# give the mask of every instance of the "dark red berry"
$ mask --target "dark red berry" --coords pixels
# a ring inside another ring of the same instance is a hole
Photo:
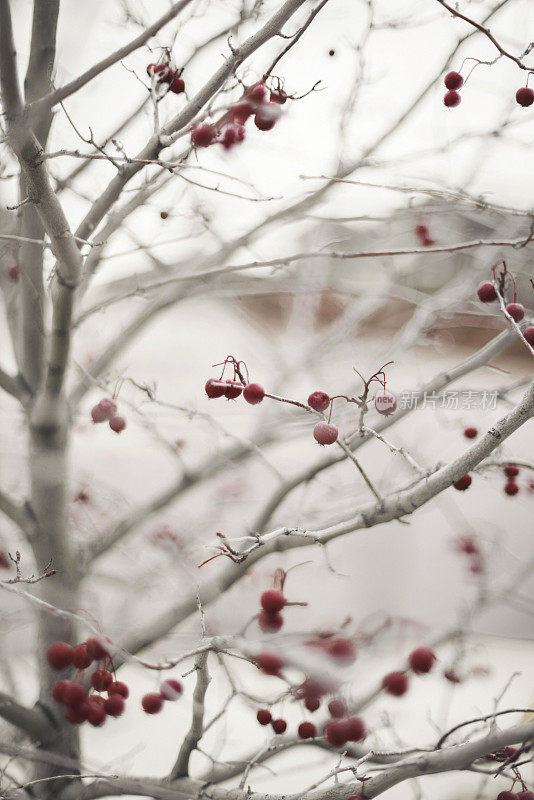
[[[494,284],[488,281],[481,283],[477,290],[477,294],[479,299],[483,302],[494,302],[497,298],[497,293]]]
[[[256,383],[250,383],[243,389],[243,396],[246,402],[253,405],[260,403],[263,399],[265,395],[265,391],[262,386]]]
[[[280,117],[281,113],[279,105],[274,103],[267,103],[259,108],[256,112],[254,119],[254,123],[259,130],[264,131],[268,131],[273,128]]]
[[[160,712],[163,706],[164,698],[158,693],[148,693],[143,696],[141,702],[143,710],[148,714],[156,714]]]
[[[95,703],[93,698],[89,698],[87,714],[87,722],[94,727],[101,727],[105,722],[107,715],[104,705],[105,704]]]
[[[475,427],[466,427],[464,430],[464,436],[469,439],[471,439],[475,438],[478,434],[478,429]]]
[[[107,670],[103,669],[98,669],[91,675],[91,684],[96,691],[102,692],[108,689],[113,680],[111,673]]]
[[[243,126],[247,120],[254,112],[254,108],[250,103],[245,101],[241,101],[233,106],[230,110],[233,120],[240,125]]]
[[[162,220],[166,220],[168,217],[168,212],[164,211],[161,211],[160,213],[160,217]]]
[[[420,647],[413,651],[409,656],[408,661],[411,668],[416,674],[424,674],[430,672],[436,660],[436,656],[433,650],[427,647]]]
[[[164,680],[160,688],[160,693],[164,699],[170,701],[174,701],[178,700],[183,693],[183,686],[181,682],[173,678]]]
[[[276,633],[282,628],[284,621],[283,615],[278,612],[269,612],[262,610],[258,617],[258,624],[263,631],[267,633]]]
[[[274,589],[265,591],[261,596],[260,603],[263,609],[268,612],[278,612],[282,610],[286,604],[286,600],[282,592]]]
[[[505,493],[509,496],[515,496],[519,491],[519,486],[514,480],[510,480],[505,484],[504,489]]]
[[[395,671],[385,675],[382,681],[382,686],[386,693],[399,697],[405,694],[408,690],[409,682],[407,675],[404,673],[399,671]]]
[[[271,721],[272,728],[276,734],[283,734],[287,728],[287,724],[285,720],[281,718],[275,719]]]
[[[65,694],[69,684],[69,681],[64,680],[60,680],[54,684],[52,691],[52,696],[56,702],[61,703],[65,703]]]
[[[96,424],[104,422],[109,418],[105,410],[100,407],[100,404],[96,404],[91,410],[91,417],[94,423]]]
[[[108,419],[112,417],[116,413],[117,409],[117,404],[110,398],[102,398],[98,404],[99,408],[105,413]]]
[[[75,708],[81,706],[87,699],[87,692],[82,685],[69,681],[68,684],[63,691],[64,702],[68,705]]]
[[[335,698],[330,700],[328,704],[328,708],[330,715],[334,718],[342,718],[346,715],[347,709],[346,704],[344,700],[340,698]]]
[[[324,392],[320,391],[315,391],[309,395],[308,399],[308,403],[309,407],[316,411],[321,412],[325,411],[328,407],[330,403],[330,399],[329,395]]]
[[[205,385],[205,389],[207,396],[211,399],[219,398],[223,396],[225,392],[225,386],[226,384],[216,379],[209,379]]]
[[[464,491],[464,490],[468,489],[472,482],[472,478],[468,473],[453,483],[454,488],[460,491]]]
[[[348,740],[348,732],[347,725],[345,720],[335,720],[326,724],[324,728],[324,735],[328,744],[333,747],[340,747],[346,744]]]
[[[242,384],[238,381],[227,381],[225,386],[224,393],[225,397],[230,400],[235,399],[240,396],[243,390]]]
[[[315,425],[313,432],[313,435],[315,439],[321,446],[330,445],[336,442],[338,435],[338,430],[336,426],[326,422],[320,422]]]
[[[72,665],[73,649],[67,642],[58,641],[49,646],[46,657],[49,664],[55,669],[62,670]]]
[[[523,335],[528,344],[532,347],[534,347],[534,328],[533,326],[529,326],[523,331]]]
[[[523,87],[516,91],[516,100],[518,104],[524,107],[530,107],[534,102],[534,90],[528,87]]]
[[[106,658],[110,656],[108,652],[98,639],[94,638],[90,638],[85,642],[87,649],[93,660],[98,661],[104,660]]]
[[[109,421],[109,426],[112,430],[118,434],[122,432],[125,428],[127,423],[125,419],[121,416],[116,415],[111,417]]]
[[[516,793],[510,790],[506,790],[501,792],[497,795],[497,800],[517,800],[518,796]]]
[[[509,303],[506,307],[506,311],[512,318],[516,322],[520,322],[524,318],[525,314],[525,309],[523,305],[519,303]]]
[[[313,712],[317,710],[320,706],[321,702],[319,696],[312,695],[305,698],[304,703],[305,706],[308,711]]]
[[[80,644],[73,649],[72,656],[72,663],[77,669],[81,670],[86,668],[90,666],[93,661],[93,659],[89,652],[86,644]]]
[[[272,716],[268,709],[259,709],[257,712],[257,720],[259,724],[263,726],[267,725],[271,722]]]
[[[530,790],[526,790],[517,793],[517,800],[534,800],[534,792]]]
[[[443,100],[445,106],[450,108],[458,106],[461,102],[461,96],[457,91],[451,90],[446,93]]]
[[[367,734],[364,722],[358,717],[351,717],[345,720],[345,729],[348,741],[353,742],[359,742],[366,738]]]
[[[298,728],[298,734],[301,739],[308,739],[316,737],[316,726],[312,722],[306,721],[300,724]]]
[[[329,52],[329,56],[331,56],[331,57],[335,55],[335,50],[331,49]]]
[[[245,137],[245,127],[241,124],[233,124],[227,126],[224,131],[221,143],[224,149],[229,150],[237,144],[243,141]]]
[[[120,681],[114,681],[108,686],[107,691],[108,695],[116,694],[126,699],[129,695],[129,690],[128,686],[124,683]]]
[[[286,103],[287,99],[287,94],[282,90],[275,92],[271,91],[270,96],[270,100],[272,103],[276,103],[281,105]]]
[[[65,713],[65,718],[72,724],[78,725],[81,724],[87,720],[87,715],[89,707],[84,704],[78,708],[68,708]]]
[[[476,542],[472,536],[466,536],[459,537],[457,545],[459,551],[470,555],[473,554],[477,554],[479,551],[478,546]]]
[[[457,90],[463,85],[464,81],[463,77],[459,73],[455,71],[451,71],[445,76],[444,81],[445,86],[449,90]]]
[[[275,676],[279,675],[284,664],[281,658],[275,653],[266,651],[257,655],[254,660],[257,667],[265,674]]]
[[[176,94],[184,93],[185,89],[185,84],[184,80],[180,77],[174,77],[169,85],[169,90]]]
[[[194,127],[191,132],[191,141],[194,146],[203,148],[208,147],[216,141],[217,137],[217,130],[215,126],[209,123],[201,123]]]
[[[348,664],[353,662],[356,656],[356,649],[353,641],[344,637],[332,637],[327,640],[324,646],[325,651],[336,661],[340,664]]]
[[[256,105],[264,103],[266,99],[267,95],[267,89],[263,84],[259,83],[250,87],[246,92],[246,97],[248,101]]]
[[[509,478],[513,478],[519,475],[520,470],[518,466],[510,463],[510,464],[506,465],[503,469],[504,474]]]
[[[152,64],[147,65],[146,71],[149,76],[159,74],[161,78],[167,74],[168,68],[165,64],[156,64],[150,63]]]
[[[124,699],[117,693],[113,693],[105,700],[104,705],[104,709],[107,715],[114,717],[118,717],[122,715],[124,711],[125,706]]]

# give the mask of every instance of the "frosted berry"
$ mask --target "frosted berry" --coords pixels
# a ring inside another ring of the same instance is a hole
[[[98,405],[102,411],[107,414],[108,418],[112,417],[117,411],[117,405],[113,399],[109,398],[102,398]]]
[[[234,146],[244,140],[245,136],[245,127],[241,124],[234,124],[232,125],[228,125],[224,131],[221,143],[224,149],[229,150]]]
[[[282,592],[274,589],[265,591],[261,596],[260,603],[263,609],[268,612],[278,612],[282,610],[286,604],[286,600]]]
[[[494,284],[488,281],[481,283],[477,290],[477,294],[479,299],[483,302],[494,302],[497,298],[497,293]]]
[[[510,480],[505,484],[504,489],[505,493],[509,496],[515,496],[519,491],[519,486],[514,480]]]
[[[312,722],[306,721],[300,724],[298,728],[298,732],[299,738],[304,739],[308,739],[316,737],[316,726]]]
[[[215,142],[217,135],[217,130],[215,126],[209,123],[201,123],[193,128],[191,132],[191,142],[196,147],[208,147]]]
[[[427,647],[420,647],[413,651],[409,656],[408,661],[411,668],[416,674],[424,674],[430,672],[436,660],[436,656],[433,650]]]
[[[507,312],[512,318],[515,322],[520,322],[524,318],[525,314],[525,309],[523,305],[519,303],[511,303],[506,306]]]
[[[324,422],[320,422],[314,427],[313,434],[314,438],[321,446],[333,444],[337,439],[338,435],[338,431],[337,427],[329,423]]]
[[[461,102],[461,97],[459,93],[454,90],[449,90],[445,95],[443,101],[445,106],[450,108],[458,106]]]
[[[99,404],[96,404],[91,410],[91,418],[95,424],[104,422],[109,418],[105,411],[101,408]]]
[[[457,90],[463,85],[464,81],[463,77],[459,73],[455,71],[451,71],[445,76],[444,81],[445,86],[449,90]]]
[[[254,108],[250,103],[245,101],[241,101],[233,106],[230,110],[231,115],[234,121],[240,125],[243,126],[247,120],[254,112]]]
[[[101,692],[107,690],[110,685],[113,681],[112,675],[108,670],[102,669],[98,669],[91,675],[91,684],[96,691]]]
[[[59,641],[52,644],[48,649],[46,656],[48,663],[55,669],[61,670],[67,668],[72,664],[73,648],[66,642]]]
[[[257,712],[257,720],[259,724],[263,726],[268,725],[271,721],[272,717],[270,711],[267,709],[259,709]]]
[[[261,629],[266,633],[276,633],[282,628],[284,621],[283,615],[278,612],[269,612],[262,610],[258,617],[258,623]]]
[[[478,429],[475,427],[466,427],[464,430],[464,436],[469,439],[475,439],[478,434]]]
[[[205,389],[207,396],[211,399],[219,398],[223,396],[225,391],[225,385],[221,382],[216,379],[209,379],[205,385]]]
[[[123,682],[119,681],[114,681],[108,686],[107,691],[109,697],[113,694],[117,694],[125,699],[129,697],[129,689],[127,685]]]
[[[122,416],[116,415],[111,417],[109,421],[109,426],[112,430],[118,434],[122,432],[126,427],[126,420]]]
[[[160,712],[163,706],[164,698],[158,693],[148,693],[143,696],[141,702],[143,710],[148,714],[156,714]]]
[[[309,407],[316,411],[321,412],[325,411],[328,407],[330,403],[330,399],[329,395],[324,392],[320,391],[315,391],[309,395],[308,399],[308,403]]]
[[[514,464],[508,464],[504,467],[503,471],[505,475],[509,478],[513,478],[518,476],[520,471],[518,466]]]
[[[346,721],[342,720],[336,720],[326,724],[324,728],[324,735],[328,744],[333,747],[340,747],[346,744],[348,740],[348,733]]]
[[[280,117],[281,113],[279,105],[274,103],[267,103],[259,108],[256,112],[254,119],[254,123],[259,130],[264,131],[268,131],[273,128]]]
[[[382,681],[382,686],[386,693],[399,697],[405,694],[408,689],[409,681],[407,675],[404,673],[399,671],[395,671],[385,675]]]
[[[114,693],[107,698],[104,703],[104,709],[107,715],[114,717],[118,717],[122,715],[124,711],[125,707],[124,699],[118,693]]]
[[[183,693],[183,686],[181,682],[175,679],[166,679],[162,684],[160,688],[160,693],[164,699],[170,701],[174,701],[178,700]]]
[[[464,491],[464,490],[468,489],[472,482],[472,478],[468,473],[453,483],[454,488],[460,491]]]
[[[305,706],[308,711],[313,712],[317,710],[320,706],[321,702],[319,696],[312,695],[305,698],[304,703]]]
[[[93,660],[97,661],[101,661],[109,656],[108,652],[98,639],[94,638],[90,638],[85,642],[87,649]]]
[[[349,717],[345,722],[345,731],[347,736],[347,740],[351,742],[359,742],[366,738],[367,734],[364,722],[358,717]]]
[[[82,685],[69,681],[67,686],[63,688],[63,702],[70,706],[75,708],[81,706],[87,699],[87,692]]]
[[[523,87],[516,91],[516,99],[517,103],[523,107],[527,107],[531,106],[534,102],[534,90],[528,87]]]
[[[243,387],[241,383],[237,381],[228,381],[225,386],[224,393],[225,397],[230,400],[235,399],[240,396],[243,390]]]
[[[283,734],[287,728],[287,724],[285,720],[281,718],[270,721],[275,734]]]
[[[253,405],[257,404],[261,402],[265,396],[265,391],[262,386],[256,383],[250,383],[243,389],[243,396],[246,402]]]
[[[268,652],[264,652],[257,655],[254,660],[258,668],[265,674],[275,676],[279,675],[283,665],[283,661],[276,653]]]
[[[347,711],[346,705],[345,701],[340,698],[335,698],[330,700],[328,704],[328,708],[330,715],[334,718],[343,718]]]
[[[533,326],[529,326],[523,331],[523,335],[528,344],[532,347],[534,347],[534,328]]]
[[[259,83],[252,86],[247,90],[246,95],[247,100],[254,104],[261,104],[265,102],[267,95],[267,89],[263,84]]]
[[[65,703],[65,693],[70,681],[60,680],[53,685],[52,692],[52,696],[56,702],[61,703]]]
[[[72,656],[72,663],[77,669],[82,670],[90,666],[93,661],[93,659],[88,650],[86,644],[80,644],[73,649]]]

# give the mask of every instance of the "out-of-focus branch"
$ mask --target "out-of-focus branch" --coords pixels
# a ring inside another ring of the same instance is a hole
[[[0,367],[0,388],[17,399],[23,404],[26,402],[29,397],[28,391],[24,389],[23,385],[19,377],[10,374]]]
[[[19,505],[4,492],[0,490],[0,510],[27,535],[29,535],[31,520],[24,506]]]
[[[199,654],[195,660],[195,668],[197,672],[196,686],[193,695],[193,709],[191,726],[183,741],[176,761],[170,774],[170,779],[175,780],[188,774],[190,758],[203,734],[204,713],[205,695],[210,682],[210,678],[207,666],[208,652]]]
[[[0,691],[0,717],[12,724],[31,737],[34,741],[39,742],[45,741],[50,738],[51,730],[50,722],[41,711],[36,708],[32,709],[23,706],[4,693]]]

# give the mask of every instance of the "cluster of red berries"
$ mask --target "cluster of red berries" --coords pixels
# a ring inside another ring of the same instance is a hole
[[[524,790],[517,793],[511,790],[507,790],[500,792],[497,796],[497,800],[534,800],[534,792],[530,790]]]
[[[313,435],[316,441],[322,446],[333,444],[337,440],[339,432],[337,427],[329,422],[322,422],[316,424],[313,431]],[[331,405],[331,400],[328,394],[322,391],[313,391],[308,398],[308,406],[318,412],[323,412]]]
[[[431,671],[436,660],[436,656],[433,650],[427,647],[421,647],[416,649],[409,655],[408,660],[409,669],[417,675],[427,674]],[[382,687],[386,693],[396,697],[403,696],[407,691],[409,687],[409,679],[407,671],[393,671],[384,676],[382,680]]]
[[[269,91],[265,85],[260,82],[248,88],[240,100],[232,106],[222,120],[217,124],[205,122],[194,125],[191,132],[191,142],[196,147],[207,148],[218,141],[228,151],[245,139],[245,124],[249,118],[253,116],[256,127],[262,131],[271,131],[281,116],[280,106],[286,102],[287,96],[283,90]]]
[[[415,233],[420,242],[421,245],[426,247],[431,246],[436,243],[432,237],[428,225],[420,221],[415,227]]]
[[[220,380],[212,378],[207,381],[205,385],[205,389],[207,396],[211,399],[219,398],[223,396],[230,400],[237,399],[242,393],[245,400],[250,404],[255,405],[261,402],[265,396],[265,391],[261,385],[257,383],[247,383],[243,384],[237,380]]]
[[[184,81],[181,77],[182,70],[178,69],[174,70],[170,65],[164,63],[156,64],[152,63],[147,66],[146,70],[149,77],[155,76],[159,84],[168,84],[168,90],[178,94],[185,92],[185,85]]]
[[[148,693],[143,696],[141,703],[144,711],[148,714],[158,714],[162,709],[165,701],[177,701],[183,692],[183,687],[180,681],[173,679],[166,679],[162,684],[159,692]]]
[[[509,496],[515,496],[519,491],[519,486],[516,479],[520,471],[518,466],[514,464],[508,464],[502,469],[507,480],[504,485],[504,492]]]
[[[101,423],[108,421],[110,427],[114,432],[119,433],[124,430],[126,426],[126,422],[125,418],[117,414],[117,404],[110,398],[104,398],[91,409],[91,417],[94,423]]]
[[[485,281],[477,288],[477,294],[480,301],[486,303],[495,302],[498,298],[497,290],[494,282],[489,281]],[[525,316],[525,307],[520,303],[516,302],[516,297],[514,296],[514,302],[508,303],[505,308],[509,316],[518,324]],[[534,348],[534,326],[529,326],[523,332],[523,336],[530,346]],[[511,275],[514,282],[514,294],[515,296],[515,278]],[[502,275],[511,274],[505,270]]]
[[[260,627],[264,632],[273,633],[277,632],[282,628],[284,620],[281,611],[288,604],[282,592],[275,589],[265,591],[261,596],[260,601],[262,609],[258,617],[258,623]]]
[[[469,571],[475,575],[480,574],[484,572],[484,558],[476,539],[470,535],[464,535],[459,537],[456,543],[456,549],[461,553],[465,554],[468,558],[468,565]]]
[[[464,80],[460,73],[452,71],[445,76],[444,81],[445,86],[448,90],[444,96],[443,101],[445,106],[450,108],[458,106],[462,100],[458,90],[462,87]]]

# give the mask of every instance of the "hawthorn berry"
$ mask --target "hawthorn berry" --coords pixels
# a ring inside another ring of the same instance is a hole
[[[109,697],[113,694],[117,694],[125,699],[129,697],[129,689],[127,685],[123,682],[119,681],[114,681],[108,686],[107,691]]]
[[[86,718],[90,725],[94,727],[101,727],[105,723],[107,715],[104,705],[99,703],[94,702],[94,698],[89,698],[87,705],[88,706]]]
[[[519,486],[514,480],[510,480],[506,482],[504,488],[504,492],[509,496],[515,496],[519,491]]]
[[[183,692],[183,686],[181,682],[175,679],[170,678],[163,681],[163,682],[160,688],[160,693],[165,700],[171,701],[175,701],[179,699]]]
[[[18,281],[19,273],[19,269],[17,264],[16,263],[12,263],[7,269],[7,274],[10,280],[14,282]]]
[[[285,720],[281,718],[277,718],[279,719],[272,720],[271,723],[273,729],[276,734],[283,734],[287,728],[287,724]]]
[[[534,347],[534,327],[532,326],[528,326],[523,332],[523,336],[527,342],[531,347]]]
[[[243,396],[246,402],[253,405],[257,404],[261,402],[265,396],[265,391],[262,386],[256,383],[249,383],[243,390]]]
[[[525,314],[525,309],[523,305],[519,303],[509,303],[506,307],[507,312],[512,318],[516,322],[520,322],[524,318]]]
[[[94,638],[89,638],[85,643],[88,651],[94,661],[100,661],[110,656],[108,652],[98,639]]]
[[[125,706],[124,699],[118,693],[114,693],[107,698],[104,703],[104,710],[107,715],[114,717],[118,717],[122,715],[124,711]]]
[[[330,403],[330,399],[329,395],[324,392],[320,391],[315,391],[309,395],[308,400],[308,406],[314,410],[320,412],[325,411],[328,407]]]
[[[524,791],[518,792],[516,796],[518,800],[534,800],[534,792],[530,790],[526,790]]]
[[[240,396],[243,390],[242,384],[238,381],[228,381],[225,386],[224,393],[225,397],[230,400],[235,399]]]
[[[308,739],[316,737],[316,726],[312,722],[306,721],[300,724],[298,728],[298,734],[301,739]]]
[[[160,213],[160,217],[162,220],[166,220],[168,217],[168,212],[166,211],[161,211]]]
[[[46,656],[48,662],[54,669],[61,670],[66,668],[72,665],[73,649],[67,642],[59,641],[52,644],[48,649]]]
[[[94,423],[96,424],[105,422],[109,418],[105,411],[101,408],[99,404],[96,404],[91,410],[91,416]]]
[[[408,662],[412,670],[417,674],[425,674],[430,672],[436,660],[436,656],[433,650],[427,647],[421,647],[416,649],[409,655]]]
[[[65,713],[65,718],[72,724],[78,725],[83,723],[88,719],[87,715],[90,708],[84,704],[78,708],[68,708]]]
[[[281,658],[275,653],[266,651],[257,655],[254,660],[256,665],[265,675],[278,676],[284,664]]]
[[[64,687],[63,692],[64,702],[70,706],[76,708],[82,705],[87,699],[87,693],[83,686],[74,682],[68,681],[66,687]]]
[[[256,717],[259,724],[263,726],[267,725],[271,722],[272,716],[268,709],[258,709]]]
[[[93,663],[93,659],[89,652],[86,644],[80,644],[73,649],[72,656],[72,663],[77,669],[82,670],[88,667]]]
[[[191,134],[191,141],[194,146],[203,148],[208,147],[216,141],[217,137],[217,130],[215,125],[208,123],[202,123],[193,127]]]
[[[456,107],[461,103],[461,97],[459,93],[454,90],[449,90],[445,95],[443,101],[445,106],[449,108]]]
[[[315,425],[313,432],[313,435],[315,439],[321,446],[333,444],[337,439],[338,435],[338,431],[337,427],[329,423],[324,422],[320,422]]]
[[[329,56],[331,56],[331,57],[335,55],[335,50],[331,49],[329,52]]]
[[[345,722],[345,730],[347,737],[347,741],[354,742],[359,742],[366,738],[367,734],[364,722],[358,717],[349,717]]]
[[[243,126],[248,119],[254,113],[254,109],[250,102],[242,101],[235,104],[230,110],[231,115],[235,123],[237,123],[242,126]]]
[[[464,430],[464,436],[469,439],[471,439],[475,438],[478,434],[478,429],[475,427],[466,427]]]
[[[207,395],[211,399],[219,398],[223,396],[225,392],[225,384],[224,384],[216,379],[209,379],[205,385],[205,391]]]
[[[270,102],[282,105],[286,103],[287,99],[287,93],[281,89],[275,92],[271,91],[270,94]]]
[[[516,99],[517,103],[523,107],[527,107],[531,106],[534,102],[534,90],[528,87],[521,87],[516,93]]]
[[[385,675],[382,681],[382,686],[386,693],[399,697],[403,695],[407,692],[409,684],[408,676],[404,672],[398,671],[394,671]]]
[[[96,691],[101,692],[107,690],[110,685],[113,681],[112,675],[108,670],[104,669],[98,669],[91,675],[91,684]]]
[[[286,604],[286,600],[282,592],[274,589],[267,590],[261,595],[260,602],[263,609],[268,612],[278,612],[282,610]]]
[[[468,473],[453,483],[454,488],[460,491],[464,491],[464,490],[468,489],[472,482],[472,478]]]
[[[102,410],[106,413],[108,418],[110,418],[115,414],[117,410],[117,406],[114,400],[110,398],[102,398],[99,402],[99,406],[101,410]]]
[[[503,469],[504,474],[509,478],[513,478],[518,476],[520,471],[518,466],[510,463],[506,465]]]
[[[52,692],[52,696],[56,702],[61,703],[65,703],[65,693],[70,681],[60,680],[53,685]]]
[[[494,284],[488,281],[481,283],[477,290],[477,294],[479,299],[483,302],[494,302],[497,298],[497,293]]]
[[[510,790],[506,790],[501,792],[497,795],[497,800],[517,800],[518,796],[519,795]]]
[[[144,711],[148,714],[156,714],[160,712],[163,706],[164,698],[158,693],[146,693],[142,698],[141,704]]]
[[[109,426],[115,433],[120,434],[126,427],[126,421],[123,416],[116,415],[111,417],[109,421]]]
[[[283,615],[278,612],[269,612],[262,610],[258,617],[258,624],[263,631],[267,633],[273,633],[277,632],[282,628],[284,621]]]
[[[464,81],[463,77],[459,73],[455,71],[451,71],[445,76],[444,81],[445,86],[449,90],[455,90],[459,89],[463,85]]]
[[[328,708],[330,715],[334,718],[343,718],[347,711],[346,704],[344,700],[340,698],[334,698],[328,702]]]
[[[260,105],[264,103],[266,99],[267,94],[267,90],[265,86],[261,83],[257,83],[249,88],[246,92],[246,97],[251,103]]]
[[[152,77],[152,75],[159,75],[161,81],[167,72],[168,68],[165,64],[156,64],[150,63],[152,64],[147,65],[146,71],[149,76]]]
[[[281,112],[278,104],[272,103],[266,103],[257,110],[254,117],[254,123],[259,130],[264,131],[269,131],[274,127],[281,115]]]
[[[185,92],[185,84],[184,80],[180,77],[174,77],[169,84],[169,90],[176,94],[179,94]]]
[[[348,664],[353,662],[356,656],[356,650],[353,640],[342,637],[332,637],[327,640],[324,648],[328,655],[340,664]]]
[[[229,150],[235,145],[243,141],[245,137],[245,127],[241,124],[232,124],[234,125],[229,125],[225,128],[221,142],[224,149]]]
[[[321,702],[318,696],[311,695],[305,698],[304,703],[305,706],[308,711],[313,712],[317,710],[320,706]]]
[[[476,542],[472,536],[465,535],[459,538],[457,545],[459,551],[470,555],[474,554],[478,554],[479,550]]]
[[[348,740],[348,734],[347,725],[345,720],[336,720],[327,723],[324,728],[324,735],[328,744],[333,747],[340,747],[346,744]]]

